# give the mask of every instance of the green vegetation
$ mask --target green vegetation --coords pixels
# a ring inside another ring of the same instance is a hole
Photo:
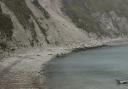
[[[11,40],[12,35],[13,33],[12,28],[13,30],[13,24],[9,16],[10,15],[3,14],[1,8],[0,9],[0,35],[1,39],[4,38],[9,39],[7,40]]]
[[[12,35],[13,35],[13,24],[9,15],[6,14],[3,14],[0,6],[0,49],[2,53],[2,50],[4,50],[4,51],[7,49],[7,41],[11,41],[12,40]],[[1,55],[0,55],[1,56]],[[0,58],[1,58],[1,57]]]
[[[44,17],[47,19],[51,18],[50,17],[49,13],[39,4],[38,0],[33,0],[33,4],[39,9],[43,12]],[[36,22],[41,30],[41,31],[44,35],[45,37],[45,41],[49,44],[50,44],[49,40],[47,38],[47,32],[45,28],[43,28],[37,20],[36,18],[35,20]]]
[[[31,12],[27,6],[24,0],[2,0],[9,8],[10,10],[14,12],[14,13],[17,17],[20,22],[23,26],[25,28],[27,28],[27,26],[29,22],[28,20],[29,20],[31,13]]]
[[[32,47],[34,43],[35,42],[33,41],[38,42],[37,35],[35,31],[35,27],[33,22],[31,20],[30,22],[31,16],[34,16],[30,9],[27,7],[25,0],[2,0],[8,7],[11,11],[13,11],[17,18],[24,28],[24,29],[28,30],[27,29],[31,31],[32,37],[34,39],[30,40],[31,45]]]
[[[39,4],[38,0],[33,0],[33,4],[39,9],[41,10],[46,19],[49,19],[50,17],[49,13]]]
[[[46,29],[39,25],[38,21],[37,23],[38,25],[41,30],[42,34],[43,33],[45,37],[45,40],[49,45],[50,43],[47,37],[47,33]]]
[[[49,43],[49,41],[47,39],[46,31],[44,28],[43,30],[39,23],[37,19],[33,14],[26,4],[25,0],[0,0],[2,1],[8,6],[11,11],[13,11],[17,18],[24,28],[25,29],[29,29],[31,31],[32,37],[34,39],[30,40],[31,47],[32,46],[34,46],[34,42],[38,43],[36,42],[38,42],[37,35],[35,31],[35,27],[33,21],[30,21],[31,17],[33,17],[40,28],[42,32],[46,37],[45,38],[47,43]],[[45,17],[48,19],[49,17],[48,11],[47,13],[44,8],[40,6],[40,5],[37,0],[34,0],[33,3],[36,7],[37,7],[43,12]]]
[[[4,50],[5,51],[7,47],[7,44],[4,42],[0,42],[0,49]]]
[[[120,15],[122,15],[128,17],[128,0],[62,0],[63,6],[62,11],[64,11],[72,20],[76,25],[77,26],[80,28],[81,28],[89,33],[95,33],[99,36],[103,36],[102,35],[106,36],[110,36],[112,34],[109,32],[107,32],[102,29],[101,30],[100,24],[101,23],[97,22],[96,18],[95,18],[91,15],[96,12],[105,13],[109,14],[110,11],[114,11]]]
[[[95,33],[100,36],[100,34],[106,35],[106,33],[102,30],[100,29],[98,23],[96,23],[96,22],[92,16],[91,17],[90,10],[84,6],[84,0],[79,1],[77,0],[73,0],[75,1],[71,0],[67,1],[68,0],[64,0],[63,3],[64,3],[64,7],[62,9],[72,20],[78,27],[83,29],[84,30],[85,30],[89,33],[93,32],[94,33]]]

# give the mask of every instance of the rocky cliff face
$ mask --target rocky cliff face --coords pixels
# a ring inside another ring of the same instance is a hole
[[[26,47],[33,46],[31,47],[38,46],[42,46],[53,45],[51,46],[60,45],[67,45],[77,42],[75,43],[82,41],[86,41],[86,35],[80,31],[72,24],[71,23],[67,24],[67,21],[59,16],[50,6],[50,13],[46,6],[43,7],[45,0],[39,0],[41,1],[35,0],[0,0],[0,19],[1,17],[0,23],[1,27],[0,28],[0,39],[1,37],[0,45],[1,43],[0,47],[3,49],[18,48],[22,47]],[[52,5],[52,3],[50,0],[45,1],[51,3]]]
[[[7,17],[10,18],[10,23],[12,23],[12,28],[10,28],[12,32],[12,35],[9,37],[13,39],[9,40],[18,47],[21,47],[34,46],[38,44],[43,45],[41,44],[45,43],[43,44],[48,43],[48,40],[46,36],[46,28],[42,27],[40,23],[36,21],[38,20],[37,19],[33,14],[33,13],[29,8],[27,5],[25,0],[3,0],[1,1],[1,5],[2,13],[3,13],[9,16]],[[43,15],[44,14],[42,11],[42,19],[44,18]],[[0,22],[6,25],[9,25],[6,23]],[[31,3],[33,3],[32,1]],[[44,11],[45,13],[45,10]],[[42,42],[44,43],[41,43]]]
[[[89,43],[92,41],[105,38],[127,37],[128,29],[128,19],[127,15],[128,9],[127,10],[128,1],[126,0],[0,0],[0,48],[3,50],[9,49],[8,50],[14,49],[14,50],[21,47],[27,47],[42,46],[44,47],[49,45],[54,46],[67,45],[71,45],[85,43],[83,44]]]
[[[112,38],[123,37],[127,37],[128,31],[128,8],[128,1],[126,0],[62,0],[63,4],[63,6],[62,10],[71,18],[72,22],[74,22],[77,26],[78,27],[89,33],[96,33],[99,38],[107,37]]]

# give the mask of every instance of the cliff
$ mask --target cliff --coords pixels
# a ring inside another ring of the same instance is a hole
[[[91,41],[100,40],[113,39],[121,37],[122,38],[126,38],[128,32],[127,27],[128,29],[127,11],[126,6],[127,8],[127,0],[123,1],[119,0],[118,1],[112,0],[111,1],[105,0],[103,1],[99,0],[95,1],[91,0],[79,0],[81,1],[75,0],[52,0],[54,1],[48,0],[1,0],[0,3],[0,19],[1,17],[0,24],[1,25],[0,32],[0,45],[3,50],[8,49],[8,50],[13,49],[18,49],[24,47],[29,47],[42,46],[44,47],[49,45],[52,46],[59,46],[66,45],[81,44],[81,43],[85,44],[94,43]]]
[[[80,42],[87,41],[87,37],[88,38],[84,33],[74,26],[74,25],[63,18],[55,11],[50,7],[49,6],[47,7],[43,6],[45,1],[30,0],[1,0],[0,3],[1,12],[0,12],[2,20],[0,20],[0,24],[1,26],[0,31],[1,35],[0,36],[1,40],[0,45],[1,43],[1,48],[5,50],[6,49],[10,50],[11,49],[18,49],[24,47],[29,47],[42,46],[44,47],[50,45],[54,46],[61,45],[65,45],[74,44]],[[51,4],[53,3],[49,0],[45,2],[49,2]]]
[[[109,45],[109,41],[115,40],[115,44],[119,43],[114,39],[126,39],[125,42],[127,41],[128,31],[128,8],[127,10],[128,4],[128,0],[0,0],[0,88],[6,89],[25,88],[29,88],[46,89],[42,85],[45,79],[43,75],[40,76],[40,72],[42,69],[42,64],[44,64],[56,55],[60,55],[71,52],[75,48],[84,47],[88,47],[101,46],[103,42],[108,42]],[[14,53],[8,57],[1,56],[7,53]],[[122,42],[124,41],[120,41],[120,43]]]

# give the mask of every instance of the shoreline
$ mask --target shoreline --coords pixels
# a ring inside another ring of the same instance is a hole
[[[47,64],[47,62],[57,57],[61,57],[68,54],[73,52],[77,52],[90,49],[98,48],[108,46],[112,47],[111,46],[108,41],[107,45],[106,43],[99,44],[95,44],[87,46],[79,46],[79,44],[77,48],[76,46],[74,47],[50,47],[45,49],[43,48],[34,48],[29,50],[25,52],[18,52],[19,53],[11,57],[7,58],[5,58],[1,61],[0,62],[0,87],[2,88],[9,89],[7,88],[12,89],[22,88],[27,89],[45,89],[42,85],[45,81],[45,79],[44,75],[41,75],[40,73],[43,68],[45,68],[45,64]],[[117,46],[117,42],[120,45],[122,42],[122,40],[114,41]],[[128,44],[128,42],[124,42]]]
[[[121,46],[121,45],[128,45],[128,39],[126,38],[125,39],[115,39],[107,42],[103,42],[103,44],[102,45],[95,45],[95,46],[91,46],[91,47],[78,47],[78,48],[74,48],[71,51],[65,54],[61,54],[59,55],[57,54],[57,55],[55,55],[56,56],[50,59],[50,60],[45,63],[43,65],[45,65],[42,67],[42,71],[41,72],[42,72],[42,75],[41,76],[45,76],[44,72],[46,72],[44,71],[45,70],[45,66],[46,66],[48,62],[54,60],[55,58],[58,58],[58,57],[64,57],[67,56],[69,54],[73,53],[74,52],[86,51],[86,50],[90,50],[90,49],[97,49],[97,48],[102,48],[102,47],[116,47],[116,46]],[[45,83],[42,84],[45,86]],[[44,81],[45,82],[46,80]],[[42,71],[43,71],[43,72]],[[47,89],[47,88],[46,89]]]

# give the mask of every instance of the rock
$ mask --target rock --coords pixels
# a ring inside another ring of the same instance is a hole
[[[128,80],[120,80],[116,79],[117,84],[120,84],[118,85],[123,84],[128,84]]]

